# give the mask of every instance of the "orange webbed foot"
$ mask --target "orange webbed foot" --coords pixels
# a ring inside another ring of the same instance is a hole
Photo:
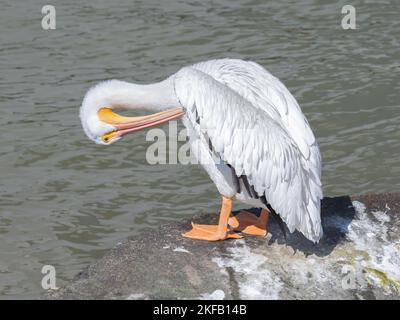
[[[260,236],[266,236],[268,232],[267,229],[267,225],[269,216],[269,212],[263,208],[259,217],[252,213],[247,211],[243,210],[238,214],[234,216],[229,218],[228,223],[234,230],[240,232],[251,235]]]
[[[239,239],[243,237],[234,232],[226,230],[222,232],[218,231],[218,225],[212,225],[196,224],[192,223],[192,229],[186,233],[182,234],[185,237],[193,239],[201,240],[214,241],[223,240],[231,238]]]

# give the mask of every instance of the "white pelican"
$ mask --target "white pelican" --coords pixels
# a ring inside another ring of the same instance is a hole
[[[85,96],[80,111],[80,117],[86,135],[96,143],[108,145],[117,141],[124,135],[180,118],[187,129],[191,151],[208,173],[223,198],[218,225],[206,225],[192,224],[193,229],[183,235],[190,238],[213,241],[241,237],[238,232],[266,236],[269,212],[278,213],[291,232],[297,229],[313,242],[318,242],[322,235],[320,212],[320,201],[322,197],[321,176],[321,158],[318,144],[306,119],[294,97],[280,81],[257,63],[235,59],[218,59],[199,63],[185,67],[161,82],[143,85],[114,80],[105,81],[90,89]],[[236,199],[243,203],[262,208],[260,216],[244,211],[235,216],[231,216],[232,203]],[[151,110],[158,113],[140,117],[125,117],[113,112],[118,108]]]

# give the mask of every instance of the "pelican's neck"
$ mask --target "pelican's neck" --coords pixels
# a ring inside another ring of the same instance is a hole
[[[158,83],[144,85],[115,80],[106,81],[99,84],[88,93],[87,98],[93,101],[87,101],[89,105],[94,105],[98,108],[106,107],[117,108],[136,109],[161,110],[179,106],[179,102],[175,94],[173,81],[173,77],[170,77]]]

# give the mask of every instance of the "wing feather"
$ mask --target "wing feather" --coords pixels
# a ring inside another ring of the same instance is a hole
[[[310,159],[310,141],[313,145],[316,140],[309,137],[295,139],[288,131],[288,126],[293,127],[293,123],[283,126],[282,113],[290,116],[291,110],[290,98],[285,99],[285,95],[280,86],[266,86],[270,98],[266,104],[270,106],[278,101],[282,107],[282,111],[272,107],[268,111],[254,106],[254,101],[250,101],[263,96],[263,92],[257,89],[260,84],[253,77],[247,76],[251,89],[247,91],[242,88],[234,88],[215,79],[212,71],[205,72],[196,67],[185,67],[175,74],[175,92],[181,104],[185,107],[188,119],[197,132],[206,132],[216,152],[220,155],[221,159],[233,167],[238,177],[246,175],[249,183],[260,196],[265,196],[267,200],[286,223],[290,231],[299,230],[310,240],[318,241],[322,235],[322,230],[320,216],[320,201],[322,194],[318,171],[318,167],[320,158]],[[294,134],[302,135],[300,127],[296,127]],[[291,116],[292,121],[299,121],[296,114]],[[194,120],[197,114],[200,119],[199,124]]]

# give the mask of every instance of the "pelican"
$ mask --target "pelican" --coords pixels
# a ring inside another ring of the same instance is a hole
[[[99,144],[110,145],[128,134],[180,118],[187,130],[191,152],[205,169],[222,197],[222,202],[218,225],[192,224],[192,229],[182,235],[188,238],[213,241],[235,238],[241,238],[243,234],[266,236],[269,214],[277,214],[285,222],[290,232],[299,231],[311,241],[318,242],[323,234],[320,213],[320,202],[322,198],[321,175],[321,158],[318,145],[308,122],[295,99],[282,82],[257,63],[235,59],[218,59],[198,63],[184,67],[161,82],[143,85],[114,80],[104,81],[91,88],[85,96],[80,109],[80,117],[84,131],[89,138]],[[262,209],[259,215],[244,210],[234,216],[231,212],[234,200]],[[140,109],[151,111],[149,115],[133,117],[119,115],[115,110],[120,108],[135,110]]]

